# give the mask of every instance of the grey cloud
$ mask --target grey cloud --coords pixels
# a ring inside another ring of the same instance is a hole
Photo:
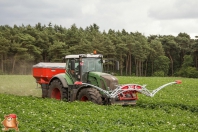
[[[50,22],[53,24],[61,25],[67,28],[74,24],[78,27],[84,28],[95,23],[99,26],[101,31],[105,30],[106,32],[110,29],[116,30],[120,30],[124,29],[129,32],[133,32],[138,31],[147,34],[175,34],[175,32],[180,32],[195,33],[197,30],[196,25],[197,27],[198,9],[197,11],[198,1],[196,0],[0,0],[0,25],[8,25],[13,26],[14,24],[19,25],[25,25],[29,24],[33,26],[39,22],[46,25]]]
[[[151,7],[148,12],[149,17],[157,19],[183,19],[187,18],[189,19],[194,18],[198,18],[198,11],[197,9],[198,5],[198,1],[196,0],[179,0],[173,1],[175,0],[171,1],[170,0],[169,4],[163,4],[153,7]]]
[[[72,18],[79,17],[82,15],[81,10],[79,4],[77,4],[70,2],[65,2],[59,3],[60,0],[56,0],[55,2],[45,1],[40,0],[28,1],[18,0],[17,2],[12,0],[8,1],[0,1],[0,17],[1,19],[0,24],[4,25],[5,24],[12,24],[10,25],[16,24],[20,24],[20,25],[25,23],[30,24],[48,20],[48,22],[52,21],[53,20],[64,18]]]

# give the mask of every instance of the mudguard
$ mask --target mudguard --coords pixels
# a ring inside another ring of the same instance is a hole
[[[66,78],[66,74],[65,73],[61,73],[59,74],[58,74],[52,77],[49,83],[49,84],[55,79],[59,79],[61,82],[63,86],[64,87],[68,87],[68,84]]]

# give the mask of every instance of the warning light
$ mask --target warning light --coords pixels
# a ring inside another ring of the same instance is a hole
[[[97,54],[97,51],[95,50],[92,52],[95,54]]]

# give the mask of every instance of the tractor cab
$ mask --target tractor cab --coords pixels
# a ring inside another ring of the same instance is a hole
[[[103,70],[103,56],[100,54],[80,54],[78,55],[68,55],[65,57],[66,61],[66,69],[72,76],[74,81],[77,81],[88,82],[88,76],[89,72],[102,72]]]

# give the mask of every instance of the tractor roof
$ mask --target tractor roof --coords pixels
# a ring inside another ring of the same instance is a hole
[[[67,58],[79,58],[79,56],[82,56],[84,58],[96,58],[103,57],[103,55],[99,54],[79,54],[75,55],[68,55],[64,57]]]

